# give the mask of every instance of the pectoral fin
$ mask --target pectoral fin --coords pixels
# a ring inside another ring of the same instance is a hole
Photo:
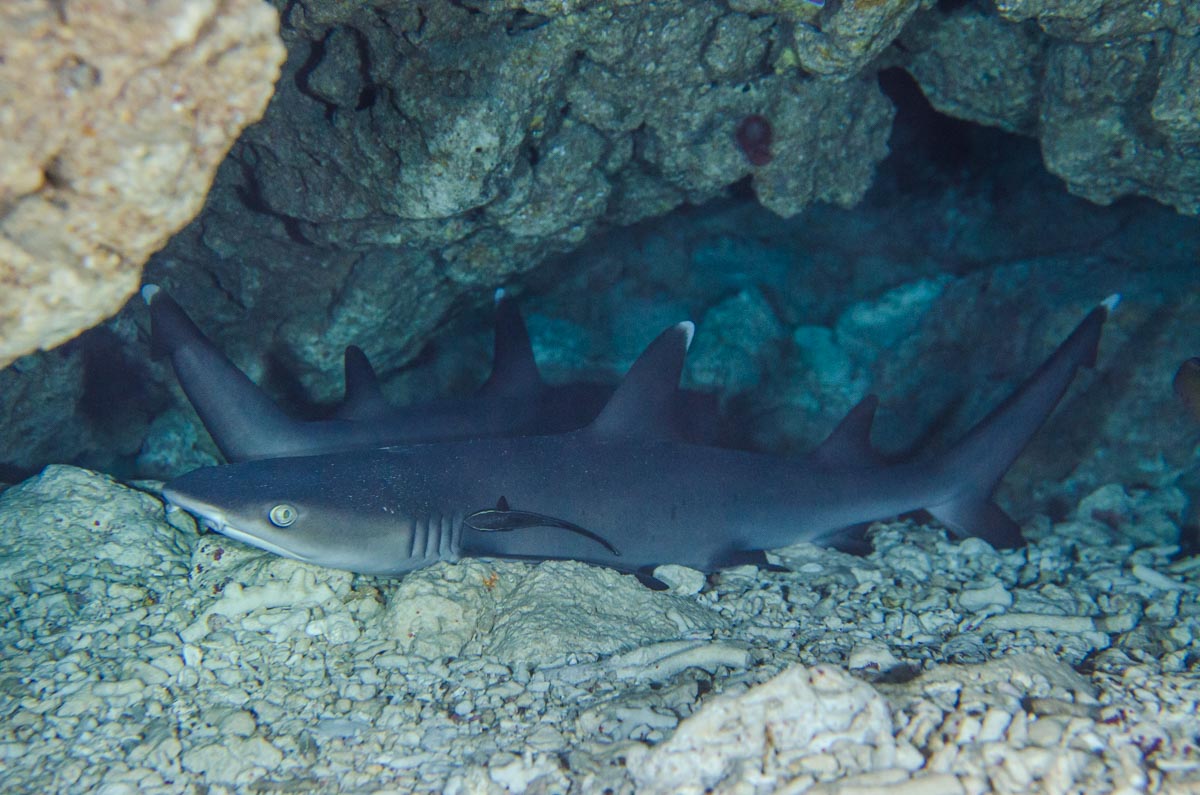
[[[531,512],[511,510],[506,499],[501,497],[495,508],[477,511],[467,516],[464,523],[469,527],[480,532],[506,532],[537,527],[550,527],[559,528],[573,532],[599,543],[615,556],[622,555],[614,546],[601,536],[566,520]]]

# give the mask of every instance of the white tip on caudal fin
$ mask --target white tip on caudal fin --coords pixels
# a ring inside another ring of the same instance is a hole
[[[1122,298],[1121,293],[1114,293],[1102,301],[1101,304],[1111,314],[1121,302]]]
[[[146,304],[150,304],[161,289],[155,284],[145,284],[140,291],[141,296]]]
[[[498,305],[506,296],[506,291],[504,287],[499,287],[494,291],[493,300],[494,305]]]

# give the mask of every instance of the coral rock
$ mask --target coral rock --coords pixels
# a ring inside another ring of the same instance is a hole
[[[135,290],[144,261],[199,211],[216,169],[239,132],[263,113],[284,56],[275,11],[258,0],[231,0],[122,3],[101,1],[69,5],[27,2],[5,3],[0,9],[0,147],[0,345],[0,367],[31,350],[55,346],[117,311]]]

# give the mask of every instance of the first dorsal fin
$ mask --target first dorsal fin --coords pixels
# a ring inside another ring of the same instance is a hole
[[[486,397],[500,397],[523,396],[534,394],[542,388],[543,382],[535,360],[527,328],[515,301],[502,288],[497,290],[494,297],[495,311],[495,336],[492,372],[477,394]]]
[[[376,372],[365,354],[359,347],[351,345],[345,349],[344,360],[345,398],[333,416],[341,419],[362,420],[375,418],[385,414],[391,410],[383,395]]]
[[[686,321],[666,329],[645,350],[634,363],[597,418],[587,428],[591,434],[603,437],[630,437],[666,439],[676,439],[679,435],[675,418],[676,399],[685,356],[694,335],[694,324]]]
[[[822,443],[813,451],[812,456],[816,462],[826,467],[843,469],[876,467],[886,463],[871,444],[870,437],[873,421],[879,402],[876,395],[868,395],[851,409]]]

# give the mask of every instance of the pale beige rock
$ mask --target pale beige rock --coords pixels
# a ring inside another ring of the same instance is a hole
[[[628,750],[626,763],[639,791],[687,793],[720,792],[770,793],[782,788],[781,784],[808,776],[820,781],[895,767],[897,755],[889,710],[883,698],[868,685],[838,669],[823,665],[807,668],[796,665],[765,683],[739,693],[728,693],[710,700],[699,710],[682,722],[670,738],[654,748]]]
[[[242,128],[262,116],[285,55],[275,10],[262,0],[87,0],[69,3],[8,0],[0,5],[0,368],[26,352],[58,345],[117,311],[136,289],[143,261],[199,212],[216,169]]]

